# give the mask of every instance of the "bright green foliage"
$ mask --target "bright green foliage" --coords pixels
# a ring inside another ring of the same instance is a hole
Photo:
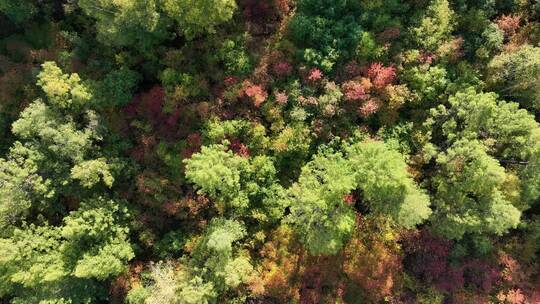
[[[110,189],[114,180],[114,179],[109,170],[109,166],[106,162],[104,158],[93,160],[85,161],[75,166],[71,169],[71,176],[73,179],[80,180],[82,186],[87,188],[91,188],[102,180]]]
[[[245,236],[245,229],[241,223],[235,221],[221,220],[215,220],[206,233],[206,237],[203,242],[203,246],[217,254],[229,255],[232,251],[232,246],[233,242],[237,241]]]
[[[242,284],[248,282],[251,277],[253,273],[253,267],[250,260],[248,256],[242,255],[237,258],[229,262],[225,267],[222,273],[224,277],[224,281],[225,285],[231,288],[236,288]]]
[[[223,43],[217,54],[218,59],[224,64],[227,75],[237,75],[239,76],[244,75],[250,72],[252,66],[250,57],[246,51],[243,39],[238,39],[234,40],[230,39],[226,39]]]
[[[97,114],[88,109],[92,104],[92,96],[76,74],[65,75],[52,63],[46,63],[38,77],[38,83],[43,89],[47,97],[46,102],[38,99],[25,108],[11,128],[20,141],[14,143],[6,159],[0,159],[0,222],[2,242],[3,258],[0,262],[0,272],[4,278],[0,291],[15,296],[13,303],[91,303],[104,298],[103,283],[125,271],[127,262],[135,256],[128,240],[128,229],[124,222],[127,215],[125,208],[116,202],[100,198],[85,199],[84,193],[74,181],[79,180],[84,188],[91,188],[101,181],[110,188],[114,179],[110,169],[116,165],[101,157],[97,144],[101,137]],[[64,204],[66,195],[78,205],[77,210],[67,214]],[[57,225],[49,225],[49,220]]]
[[[298,159],[302,159],[309,151],[311,145],[312,139],[309,129],[303,124],[293,124],[281,130],[274,139],[272,143],[272,148],[278,156],[286,157],[288,156],[295,155],[291,157]]]
[[[426,10],[423,17],[420,21],[419,25],[411,30],[411,32],[414,42],[418,45],[430,51],[436,50],[437,48],[449,38],[453,28],[453,23],[454,13],[450,7],[448,0],[432,0]]]
[[[447,72],[443,66],[415,66],[404,71],[403,77],[408,83],[410,88],[416,95],[422,104],[435,102],[445,90],[449,83],[447,76]]]
[[[451,107],[447,110],[442,107],[438,108],[442,110],[440,119],[446,118],[442,128],[444,133],[450,141],[461,138],[480,139],[489,140],[488,144],[492,146],[495,154],[501,157],[523,159],[529,154],[536,143],[534,136],[539,131],[540,127],[532,115],[525,110],[519,109],[518,104],[498,101],[498,96],[493,93],[476,93],[474,89],[470,88],[450,97],[448,101]]]
[[[30,302],[44,300],[71,300],[78,303],[88,303],[93,296],[100,295],[94,290],[99,282],[115,276],[123,272],[126,268],[127,262],[134,256],[132,248],[127,239],[128,230],[122,223],[127,214],[125,209],[115,202],[99,198],[83,202],[80,209],[72,213],[64,219],[64,225],[60,227],[47,226],[31,226],[15,230],[9,239],[0,239],[1,247],[0,272],[3,276],[0,291],[11,291]],[[79,296],[87,299],[78,301]],[[86,291],[84,286],[88,286]]]
[[[248,158],[235,155],[232,151],[228,151],[226,145],[203,146],[201,152],[193,155],[190,159],[186,160],[186,176],[188,180],[196,185],[200,192],[208,195],[217,202],[219,207],[234,215],[246,215],[249,206],[253,215],[260,220],[271,218],[279,218],[280,212],[279,202],[274,198],[281,193],[282,189],[276,182],[276,170],[271,159],[267,156],[259,156]]]
[[[47,62],[42,65],[42,70],[38,76],[38,80],[37,85],[41,86],[43,90],[48,98],[48,102],[53,106],[62,109],[71,109],[76,110],[82,108],[91,100],[92,96],[87,87],[82,84],[80,78],[77,73],[69,75],[62,72],[55,62]]]
[[[51,186],[51,180],[38,174],[40,165],[43,163],[45,156],[41,153],[35,150],[27,148],[17,141],[11,149],[7,160],[0,159],[0,192],[0,226],[2,230],[11,225],[17,223],[23,218],[31,207],[33,202],[43,198],[51,198],[54,194],[54,190]],[[4,236],[1,232],[0,236]]]
[[[209,144],[214,143],[220,143],[228,137],[234,137],[242,140],[253,154],[263,154],[268,148],[269,144],[269,140],[267,136],[265,127],[259,123],[250,122],[246,120],[228,120],[224,121],[214,120],[210,120],[206,125],[204,129],[204,142]]]
[[[482,45],[476,50],[476,56],[483,59],[491,57],[490,55],[497,52],[502,48],[504,39],[504,33],[500,30],[496,24],[491,23],[483,30],[481,37],[483,41]]]
[[[150,276],[152,283],[146,287],[138,287],[130,290],[125,301],[129,304],[152,304],[157,303],[180,304],[204,304],[213,303],[217,295],[211,282],[205,283],[201,277],[193,274],[181,264],[180,269],[175,265],[169,262],[161,262],[151,266]]]
[[[139,286],[130,290],[126,296],[125,303],[128,304],[144,304],[146,299],[150,297],[151,296],[151,292],[149,289]]]
[[[180,277],[178,287],[178,304],[206,304],[213,303],[217,295],[211,282],[204,283],[203,279],[198,276],[189,277],[191,276],[184,272],[180,272],[179,277]],[[146,302],[150,304],[154,302]]]
[[[540,110],[540,47],[534,47],[529,45],[525,45],[513,52],[505,52],[493,58],[488,67],[488,83],[503,97],[518,101],[526,108]]]
[[[12,124],[12,132],[19,139],[10,150],[6,160],[0,160],[0,180],[4,186],[1,190],[0,207],[0,225],[13,224],[24,218],[24,214],[31,208],[46,212],[52,212],[56,206],[54,199],[64,193],[70,193],[74,190],[69,188],[74,179],[80,179],[87,188],[94,186],[101,179],[110,187],[113,181],[109,165],[103,159],[93,158],[98,152],[95,145],[101,137],[101,132],[96,114],[88,110],[80,114],[89,105],[91,96],[76,74],[69,76],[61,73],[54,63],[46,63],[38,77],[38,84],[42,86],[47,96],[47,103],[37,100],[30,104],[20,115],[19,119]]]
[[[243,171],[247,171],[250,162],[245,158],[235,155],[230,151],[226,151],[226,147],[222,145],[203,146],[201,152],[194,155],[188,160],[186,160],[186,178],[198,186],[200,192],[207,194],[214,199],[221,200],[229,206],[237,208],[246,208],[249,203],[246,193],[241,193],[241,175]]]
[[[250,277],[253,270],[249,258],[235,248],[234,243],[245,237],[246,233],[244,225],[238,221],[222,219],[217,218],[212,221],[206,231],[205,235],[193,252],[192,262],[195,267],[201,267],[201,272],[199,272],[206,280],[212,282],[215,289],[221,291],[237,287],[239,284],[247,282]]]
[[[248,282],[254,272],[249,256],[237,248],[236,243],[246,236],[245,227],[241,222],[219,218],[214,218],[209,224],[203,236],[197,240],[191,256],[184,258],[185,263],[176,268],[174,265],[161,263],[152,267],[151,275],[153,284],[129,295],[133,303],[160,303],[193,304],[214,303],[218,295]]]
[[[128,216],[126,208],[116,202],[99,198],[90,200],[82,204],[78,210],[73,212],[64,219],[65,224],[62,228],[61,235],[66,240],[61,248],[63,252],[69,259],[70,265],[73,269],[72,274],[79,278],[93,278],[101,280],[120,274],[125,270],[127,262],[135,256],[128,240],[128,228],[122,225],[122,221]]]
[[[459,92],[449,98],[450,109],[441,106],[432,111],[433,119],[439,122],[443,122],[441,126],[444,135],[450,143],[461,139],[482,140],[489,147],[488,152],[503,162],[513,163],[519,161],[526,163],[516,168],[522,179],[521,184],[524,190],[521,199],[526,204],[533,202],[540,194],[540,190],[537,176],[538,164],[538,154],[540,150],[540,127],[532,115],[525,110],[519,108],[517,103],[510,103],[497,100],[497,95],[493,93],[477,93],[472,87],[464,91]]]
[[[355,181],[358,188],[362,190],[363,202],[367,205],[371,212],[382,214],[392,217],[395,222],[406,227],[413,227],[428,218],[431,213],[428,195],[419,189],[407,171],[407,166],[402,155],[398,152],[390,149],[382,142],[363,142],[354,144],[346,149],[348,158],[353,169]]]
[[[64,256],[59,249],[62,245],[59,228],[48,226],[30,226],[22,230],[16,230],[10,239],[0,239],[0,297],[10,295],[14,297],[11,303],[21,304],[26,303],[92,303],[97,300],[105,298],[106,293],[101,291],[105,287],[96,281],[84,280],[71,276],[69,266],[64,263]]]
[[[537,143],[540,142],[540,132],[536,132],[535,137],[536,146],[534,150],[529,158],[529,161],[525,167],[520,173],[522,181],[522,190],[521,197],[525,202],[529,203],[533,203],[539,199],[540,195],[540,174],[537,173],[540,172],[540,144]]]
[[[485,233],[501,235],[511,228],[515,228],[519,222],[521,213],[508,201],[502,189],[506,179],[506,174],[504,168],[500,166],[498,162],[487,154],[485,146],[476,140],[457,140],[446,152],[439,155],[436,163],[441,167],[432,181],[436,192],[434,202],[436,208],[432,220],[434,229],[445,236],[452,239],[459,239],[466,233],[481,234]]]
[[[334,153],[330,151],[315,156],[313,160],[304,166],[298,182],[290,188],[290,214],[287,219],[295,228],[304,244],[312,255],[325,254],[329,255],[337,253],[342,247],[354,229],[355,217],[353,209],[344,203],[344,196],[350,193],[355,187],[355,178],[353,169],[346,159],[339,153]]]
[[[82,160],[86,151],[91,147],[92,140],[98,136],[92,126],[98,122],[92,121],[88,121],[88,128],[80,129],[75,123],[72,117],[64,115],[45,104],[40,100],[36,100],[25,109],[21,114],[19,120],[13,123],[12,128],[13,133],[23,140],[36,144],[52,153],[57,157],[68,159],[78,162]],[[94,117],[89,115],[93,121]]]
[[[7,16],[16,23],[21,23],[31,18],[36,14],[37,10],[35,3],[31,0],[0,0],[0,12]]]
[[[299,180],[289,190],[289,202],[291,213],[287,219],[296,229],[303,242],[313,255],[326,254],[335,254],[340,250],[354,228],[355,216],[353,208],[345,203],[345,196],[350,194],[352,190],[358,189],[362,190],[361,202],[366,205],[372,214],[380,214],[392,217],[396,223],[406,227],[413,227],[428,218],[431,213],[429,206],[429,196],[419,189],[407,172],[407,166],[402,155],[398,152],[390,149],[383,142],[361,142],[346,147],[346,153],[345,157],[340,153],[329,151],[316,155],[313,160],[303,167]]]
[[[146,46],[155,38],[152,34],[156,34],[161,30],[159,25],[160,19],[156,0],[79,0],[78,4],[85,14],[96,19],[96,23],[98,39],[107,44],[115,46],[129,46],[133,45]]]
[[[0,217],[0,302],[12,304],[83,304],[104,303],[159,304],[336,303],[452,303],[473,302],[536,303],[540,230],[540,21],[539,0],[0,0]]]
[[[162,0],[162,8],[164,12],[178,23],[179,29],[189,40],[199,35],[207,33],[215,33],[218,26],[232,19],[234,13],[237,7],[235,0]]]

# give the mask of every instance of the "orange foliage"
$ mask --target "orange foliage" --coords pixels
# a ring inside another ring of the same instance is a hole
[[[342,258],[338,256],[310,256],[305,259],[304,263],[305,267],[302,272],[301,278],[300,295],[300,304],[306,304],[330,303],[341,297],[343,294]]]
[[[298,288],[293,282],[293,278],[298,272],[298,264],[300,257],[293,233],[289,227],[281,226],[270,235],[270,240],[264,244],[260,252],[262,261],[258,270],[259,274],[255,280],[250,284],[250,288],[255,295],[265,296],[273,298],[283,303],[299,298]]]
[[[516,15],[512,16],[513,15],[503,15],[496,20],[497,25],[501,31],[503,31],[506,37],[510,37],[514,35],[517,31],[519,28],[521,19],[520,16]]]
[[[263,90],[263,89],[260,85],[256,85],[247,80],[243,82],[242,93],[246,95],[256,107],[258,107],[266,100],[268,96],[267,92]]]
[[[109,293],[111,297],[111,303],[124,303],[125,296],[126,296],[129,290],[142,285],[140,275],[144,268],[143,262],[139,261],[134,261],[130,266],[127,273],[118,277],[114,280],[113,280],[109,289]]]
[[[402,270],[402,255],[396,242],[392,240],[384,240],[385,235],[392,232],[388,231],[376,220],[372,219],[368,219],[359,226],[355,234],[345,249],[343,271],[352,282],[350,288],[354,289],[359,287],[362,291],[362,296],[366,301],[375,302],[383,300],[386,297],[392,295],[395,288],[399,285],[400,277]]]

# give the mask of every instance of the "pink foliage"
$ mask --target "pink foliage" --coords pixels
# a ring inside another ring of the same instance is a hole
[[[344,195],[343,200],[347,205],[353,205],[355,201],[355,199],[354,195],[350,194],[346,195]]]
[[[281,77],[285,77],[290,75],[292,71],[293,67],[292,66],[289,62],[285,61],[281,61],[276,63],[273,65],[273,70],[274,74]]]
[[[378,101],[372,98],[367,101],[362,105],[360,106],[359,111],[360,115],[365,118],[369,117],[370,116],[378,111],[380,107],[380,105]]]
[[[322,71],[321,71],[317,68],[312,68],[309,73],[308,80],[312,81],[313,82],[317,81],[321,79],[322,79],[323,75]]]
[[[230,86],[235,84],[239,81],[238,80],[236,77],[232,76],[227,76],[226,78],[225,76],[224,83],[226,86]]]
[[[354,81],[348,81],[342,85],[342,87],[345,97],[346,100],[351,101],[367,100],[369,98],[369,94],[368,94],[366,89],[361,83]]]
[[[420,53],[419,60],[423,63],[427,63],[428,65],[432,64],[434,59],[434,55],[432,54],[426,53],[422,53],[421,55]]]
[[[513,36],[517,31],[519,29],[520,23],[520,16],[516,15],[515,16],[509,15],[502,15],[502,16],[498,18],[496,22],[499,28],[499,29],[503,31],[507,37]]]
[[[243,157],[247,157],[246,158],[250,156],[250,152],[247,146],[239,140],[237,139],[232,139],[231,141],[230,139],[230,144],[229,149],[234,153],[239,156]]]
[[[253,84],[249,81],[244,81],[242,90],[245,95],[249,97],[255,106],[258,107],[266,100],[268,96],[267,92],[263,90],[263,88],[259,85],[255,85]]]
[[[395,67],[386,67],[381,63],[376,62],[370,65],[367,72],[368,76],[371,80],[373,84],[376,88],[383,88],[387,85],[392,83],[395,79],[396,75],[396,71]]]
[[[286,93],[282,92],[276,92],[275,95],[276,103],[283,105],[287,103],[288,101],[288,97]]]

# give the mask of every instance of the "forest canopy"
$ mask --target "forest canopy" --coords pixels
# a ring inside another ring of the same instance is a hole
[[[382,304],[538,304],[540,295],[540,0],[265,0],[0,0],[0,303],[21,304]]]

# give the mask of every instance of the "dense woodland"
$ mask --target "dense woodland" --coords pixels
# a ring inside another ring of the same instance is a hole
[[[125,303],[130,304],[331,304],[408,303],[431,304],[540,304],[540,0],[0,0],[0,303],[27,304]]]

